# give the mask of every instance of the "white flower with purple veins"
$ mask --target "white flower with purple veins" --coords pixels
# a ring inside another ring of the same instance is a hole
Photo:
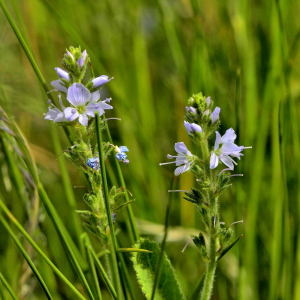
[[[69,107],[64,110],[65,118],[69,121],[73,121],[78,118],[80,123],[86,127],[88,123],[88,116],[95,117],[95,111],[98,111],[100,116],[103,114],[105,109],[113,109],[113,107],[109,105],[104,101],[97,102],[100,98],[100,92],[89,93],[91,92],[81,84],[73,83],[69,88],[67,94],[67,99],[73,107]]]
[[[48,102],[51,106],[48,107],[48,111],[45,115],[45,119],[49,120],[53,120],[53,122],[61,122],[66,121],[65,117],[64,112],[63,112],[65,108],[62,103],[61,95],[59,93],[59,99],[60,105],[63,111],[61,111],[56,107],[55,107],[53,103],[52,104],[50,98],[49,101],[51,102]]]
[[[215,169],[218,165],[219,161],[219,159],[227,166],[228,166],[230,170],[234,170],[234,164],[236,165],[237,164],[230,156],[239,158],[244,155],[240,152],[247,148],[253,148],[251,147],[237,146],[237,145],[233,143],[236,138],[236,134],[232,128],[231,128],[226,131],[226,132],[222,137],[218,131],[216,131],[216,138],[214,147],[214,151],[212,151],[210,159],[210,167],[211,169]],[[220,145],[222,145],[221,147],[220,149]]]
[[[164,163],[160,163],[160,165],[163,165],[175,163],[177,167],[175,170],[175,175],[177,176],[189,170],[193,162],[194,158],[192,154],[187,148],[183,142],[177,142],[179,143],[175,143],[175,150],[178,154],[177,156],[173,156],[168,154],[167,157],[169,159],[176,158],[176,160],[172,162]]]

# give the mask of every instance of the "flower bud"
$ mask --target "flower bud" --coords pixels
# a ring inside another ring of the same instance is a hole
[[[87,52],[85,49],[82,53],[83,61],[85,61],[87,56]]]
[[[211,100],[210,97],[207,97],[206,100],[205,100],[209,108]]]
[[[72,59],[73,61],[74,59],[74,58],[72,54],[68,51],[67,52],[67,56],[71,57]]]
[[[58,76],[61,78],[65,79],[66,81],[70,81],[69,75],[68,72],[67,72],[60,68],[55,68],[55,70]]]
[[[84,63],[84,61],[82,57],[81,56],[77,62],[77,64],[78,64],[81,69]]]
[[[193,132],[197,132],[202,133],[202,129],[200,125],[193,123],[189,126],[191,126],[191,129]]]
[[[109,79],[108,80],[108,76],[104,75],[100,75],[102,76],[96,78],[92,80],[93,86],[93,88],[98,88],[102,86],[111,80],[113,78]]]
[[[218,107],[217,106],[213,112],[212,111],[211,118],[213,123],[215,123],[217,120],[219,116],[220,110],[222,110]]]
[[[196,109],[194,107],[190,107],[186,106],[186,110],[187,114],[189,114],[190,116],[191,113],[195,115],[196,115]]]

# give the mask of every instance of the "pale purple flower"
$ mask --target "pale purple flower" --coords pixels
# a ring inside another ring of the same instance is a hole
[[[68,51],[67,52],[67,56],[71,57],[72,59],[73,61],[74,59],[74,58],[72,54]]]
[[[188,133],[189,134],[193,133],[198,132],[202,133],[202,129],[200,125],[193,123],[190,124],[189,122],[185,121],[184,120],[184,125]]]
[[[83,61],[85,61],[87,56],[87,52],[85,49],[82,53]]]
[[[61,79],[57,79],[59,80],[55,80],[50,83],[55,89],[51,91],[57,91],[67,93],[67,89],[64,85],[64,84]]]
[[[73,121],[78,118],[80,123],[86,127],[88,123],[88,116],[95,117],[95,111],[98,111],[100,116],[103,114],[105,109],[110,109],[114,108],[103,101],[97,102],[100,97],[100,93],[90,93],[90,91],[81,84],[73,83],[69,88],[67,94],[67,99],[73,107],[69,107],[64,110],[65,117],[69,121]]]
[[[172,162],[164,163],[160,163],[160,165],[163,165],[175,163],[177,167],[175,170],[175,175],[177,176],[189,170],[194,160],[194,158],[192,154],[187,148],[183,142],[177,142],[179,143],[175,143],[175,150],[178,154],[177,156],[173,156],[168,154],[167,157],[169,159],[176,158],[176,160]]]
[[[212,151],[210,159],[210,167],[211,169],[215,169],[218,165],[219,161],[219,159],[227,166],[228,166],[230,170],[234,170],[234,164],[236,165],[237,164],[230,156],[239,158],[244,155],[240,152],[247,148],[253,148],[251,147],[237,146],[237,145],[233,143],[236,138],[236,134],[232,128],[231,128],[226,131],[226,132],[222,137],[218,131],[216,131],[216,138],[214,147],[214,151]],[[222,145],[220,149],[219,150],[220,145]]]
[[[211,99],[210,97],[207,97],[206,100],[205,100],[209,108],[210,105]]]
[[[217,120],[219,116],[220,112],[221,109],[218,107],[217,106],[211,114],[211,118],[213,123],[215,123]]]
[[[63,112],[65,108],[62,103],[61,95],[59,95],[59,99],[60,105],[63,111],[61,111],[56,107],[54,105],[51,101],[50,98],[48,102],[51,106],[48,107],[48,111],[45,115],[45,119],[49,120],[53,120],[53,122],[60,122],[67,121],[65,118],[64,112]]]
[[[186,106],[185,109],[186,109],[186,113],[189,115],[191,115],[191,113],[195,115],[197,114],[196,109],[194,107],[190,107]]]
[[[59,77],[60,78],[62,78],[66,80],[66,81],[70,81],[69,75],[68,72],[67,72],[60,68],[55,68],[55,70],[57,74]]]
[[[77,62],[77,64],[78,64],[81,69],[84,63],[84,61],[82,57],[81,56]]]
[[[109,80],[108,76],[104,75],[102,75],[98,77],[93,79],[92,81],[93,85],[93,88],[98,88],[102,86],[114,78],[110,78]]]

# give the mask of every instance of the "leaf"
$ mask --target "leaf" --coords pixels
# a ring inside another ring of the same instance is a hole
[[[141,288],[147,299],[151,299],[152,290],[154,283],[155,273],[157,264],[159,259],[160,249],[157,243],[153,241],[147,239],[141,238],[140,243],[135,245],[134,248],[145,249],[153,252],[152,254],[144,253],[137,252],[132,255],[132,260],[134,264],[134,268]],[[178,281],[173,268],[169,260],[164,253],[163,259],[160,279],[157,288],[155,296],[155,300],[178,300],[185,299]]]
[[[235,245],[243,235],[242,233],[242,235],[238,237],[235,241],[225,248],[223,252],[221,254],[218,259],[219,260]]]

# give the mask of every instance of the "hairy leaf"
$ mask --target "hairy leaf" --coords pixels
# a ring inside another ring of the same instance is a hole
[[[154,253],[143,253],[139,252],[133,253],[132,259],[139,283],[147,299],[151,299],[152,290],[154,283],[155,273],[157,264],[159,259],[160,249],[157,243],[153,241],[147,239],[141,238],[140,243],[135,245],[134,248],[145,249],[152,251]],[[161,274],[160,278],[155,295],[155,300],[180,300],[185,299],[181,288],[177,279],[173,268],[169,260],[164,253]]]

